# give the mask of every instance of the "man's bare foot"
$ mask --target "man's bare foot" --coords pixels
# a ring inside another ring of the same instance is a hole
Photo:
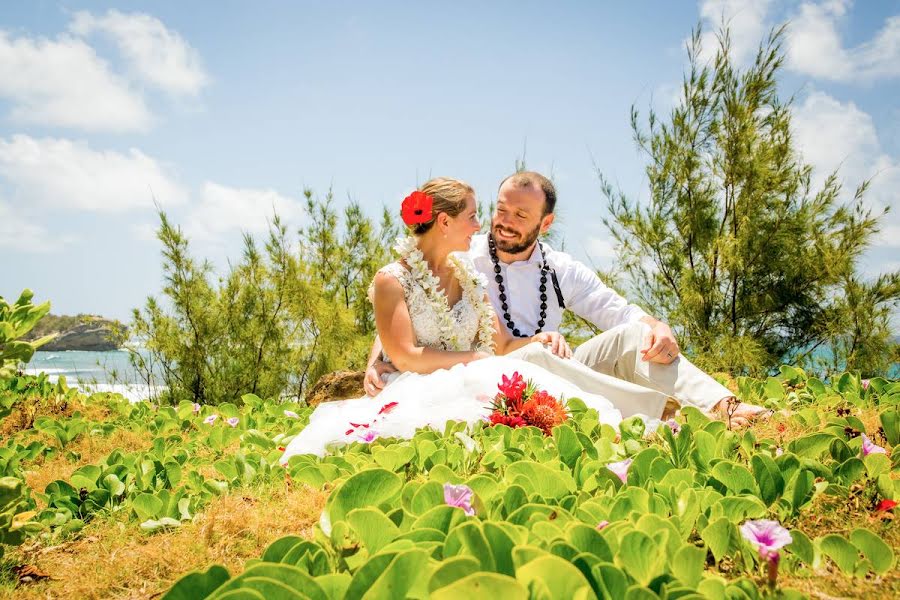
[[[725,398],[715,406],[712,412],[720,416],[727,424],[729,428],[744,428],[759,420],[767,418],[774,412],[761,406],[743,403],[734,396]]]

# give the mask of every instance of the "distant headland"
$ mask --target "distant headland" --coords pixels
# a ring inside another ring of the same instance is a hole
[[[104,318],[100,316],[83,314],[72,316],[48,314],[40,320],[26,338],[30,340],[39,338],[52,333],[58,333],[55,338],[40,348],[41,351],[67,351],[71,350],[94,351],[108,351],[120,349],[127,338],[127,327],[119,321]]]

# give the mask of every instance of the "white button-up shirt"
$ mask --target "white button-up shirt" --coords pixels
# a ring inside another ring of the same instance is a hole
[[[621,324],[635,321],[647,315],[640,307],[630,303],[600,280],[595,272],[566,253],[553,250],[545,245],[548,266],[555,270],[566,308],[605,331]],[[540,317],[540,277],[542,258],[540,249],[537,245],[530,258],[508,264],[499,261],[511,320],[522,335],[531,335],[537,330]],[[500,325],[509,332],[499,297],[499,289],[488,247],[487,235],[475,235],[472,240],[468,256],[478,271],[486,276],[488,283],[488,296],[499,317]],[[545,323],[541,331],[558,331],[563,319],[563,310],[559,305],[549,272],[546,285],[547,305]]]

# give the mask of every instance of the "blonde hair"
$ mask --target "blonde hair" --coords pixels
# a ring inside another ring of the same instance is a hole
[[[422,235],[433,227],[437,215],[442,212],[452,217],[458,216],[465,209],[467,197],[475,195],[474,189],[468,184],[460,180],[446,177],[438,177],[425,182],[418,190],[429,195],[433,201],[431,216],[429,221],[408,227],[414,235]]]

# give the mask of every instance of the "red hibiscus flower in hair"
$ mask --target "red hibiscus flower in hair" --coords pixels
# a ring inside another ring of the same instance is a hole
[[[401,215],[402,219],[406,225],[411,226],[429,222],[432,217],[433,198],[429,195],[417,190],[413,192],[403,200],[401,207]]]

